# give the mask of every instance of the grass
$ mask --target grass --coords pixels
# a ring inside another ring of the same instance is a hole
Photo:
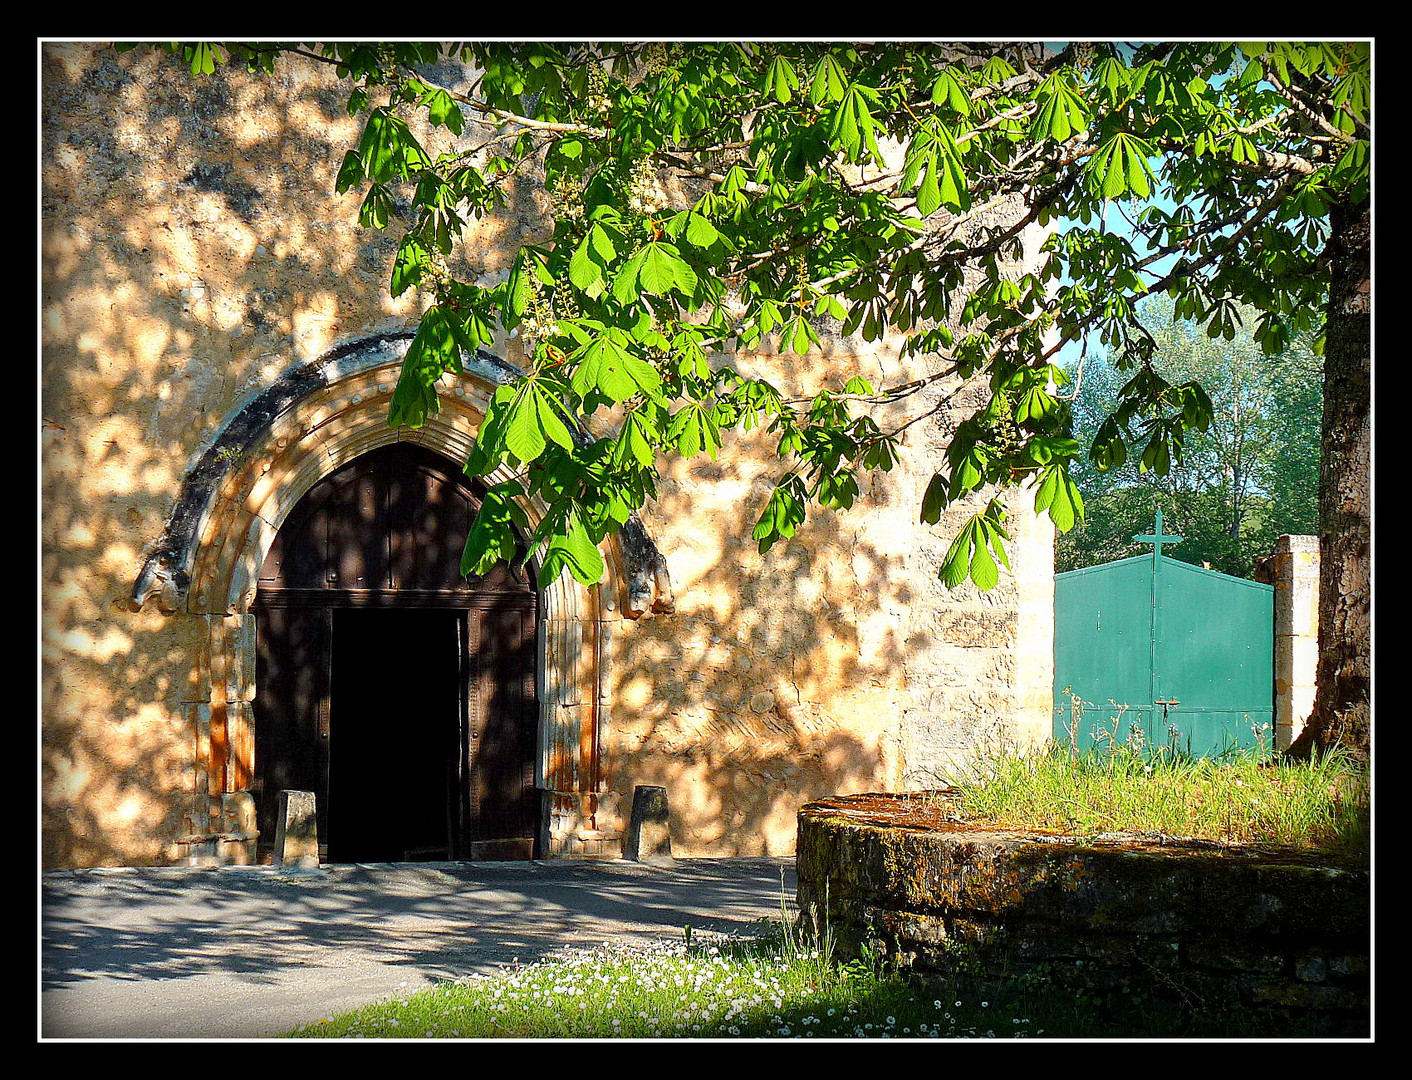
[[[681,938],[567,949],[537,963],[511,966],[495,974],[473,976],[302,1027],[288,1037],[338,1039],[666,1039],[937,1039],[1045,1037],[1045,1030],[1014,1009],[1025,1004],[1024,993],[1006,1003],[979,995],[938,997],[921,992],[871,958],[838,965],[816,944],[803,944],[789,922],[761,925],[754,937],[693,937],[689,929]]]
[[[1089,748],[1057,742],[1040,753],[994,752],[954,783],[960,792],[961,812],[969,819],[997,825],[1020,825],[1082,835],[1117,832],[1200,839],[1224,844],[1290,847],[1366,862],[1370,847],[1370,785],[1367,767],[1336,751],[1304,762],[1284,762],[1261,743],[1208,758],[1191,756],[1172,746],[1149,747],[1131,732],[1119,740],[1117,718],[1109,730]]]
[[[659,939],[566,949],[546,959],[442,984],[400,1000],[390,1000],[305,1025],[285,1036],[292,1039],[379,1040],[557,1039],[832,1040],[879,1039],[904,1040],[1256,1038],[1289,1032],[1261,1030],[1263,1021],[1227,1004],[1215,1010],[1204,1003],[1178,1012],[1140,990],[1126,998],[1118,1012],[1096,998],[1049,981],[1042,970],[1001,980],[971,971],[963,955],[943,989],[934,981],[923,990],[883,964],[874,952],[842,965],[817,946],[801,946],[790,922],[759,925],[754,936]]]

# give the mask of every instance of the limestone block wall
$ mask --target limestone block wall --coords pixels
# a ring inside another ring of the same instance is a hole
[[[46,867],[172,863],[202,852],[224,860],[248,859],[253,843],[243,789],[253,769],[250,703],[256,699],[250,571],[300,493],[350,455],[392,438],[416,438],[455,457],[475,434],[477,385],[452,386],[445,420],[413,434],[379,427],[397,356],[379,361],[375,351],[416,325],[421,298],[387,295],[395,239],[357,226],[357,197],[333,191],[341,155],[359,131],[321,65],[290,63],[266,80],[228,71],[197,81],[173,58],[151,51],[117,54],[101,42],[56,43],[41,47],[41,840]],[[991,736],[1023,741],[1047,732],[1052,661],[1052,528],[1032,517],[1026,492],[1011,499],[1012,569],[993,592],[947,591],[935,575],[962,509],[936,529],[917,524],[921,495],[956,423],[978,401],[959,393],[949,408],[910,428],[903,462],[870,481],[850,513],[815,513],[794,539],[762,557],[749,533],[782,466],[760,432],[735,435],[718,460],[672,461],[641,522],[666,563],[675,610],[643,608],[618,578],[554,610],[540,636],[549,697],[542,705],[546,744],[580,743],[586,789],[550,808],[565,851],[614,853],[638,784],[667,788],[676,856],[791,852],[798,806],[829,793],[920,786]],[[231,458],[199,537],[199,580],[169,604],[164,589],[134,590],[193,474],[229,450]],[[733,361],[800,392],[859,369],[877,383],[915,377],[936,360],[901,363],[896,344],[837,340],[803,362],[765,350]],[[462,273],[492,277],[505,271],[515,240],[543,234],[547,202],[532,182],[512,188],[507,212],[478,223],[460,256]],[[303,371],[319,372],[319,388],[289,402],[266,429],[227,447],[233,419],[273,385]],[[518,343],[504,339],[493,350],[513,364]],[[338,357],[374,356],[347,371]],[[920,414],[935,400],[899,404]]]
[[[608,761],[634,765],[610,770],[621,806],[631,805],[630,781],[665,786],[672,802],[674,849],[722,855],[792,853],[798,806],[827,793],[928,787],[997,737],[1013,743],[1048,737],[1052,675],[1052,526],[1033,517],[1029,494],[1017,491],[1009,501],[1015,522],[1013,568],[994,591],[948,590],[936,575],[952,535],[974,506],[953,509],[936,529],[918,525],[921,499],[956,413],[922,430],[913,429],[897,468],[872,477],[851,511],[814,513],[791,541],[762,556],[749,534],[779,471],[771,447],[757,435],[739,438],[750,451],[674,465],[644,517],[671,567],[676,614],[623,627],[615,654],[616,697],[606,745]],[[865,357],[869,377],[896,364],[885,352]],[[761,356],[752,361],[786,364],[784,357]]]

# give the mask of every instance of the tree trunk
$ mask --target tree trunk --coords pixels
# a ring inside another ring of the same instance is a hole
[[[1326,251],[1331,274],[1324,357],[1324,403],[1320,492],[1320,556],[1319,647],[1315,702],[1305,730],[1288,751],[1298,759],[1339,746],[1366,760],[1370,755],[1371,556],[1370,401],[1371,342],[1370,211],[1366,200],[1360,207],[1335,206],[1331,213],[1331,235]]]

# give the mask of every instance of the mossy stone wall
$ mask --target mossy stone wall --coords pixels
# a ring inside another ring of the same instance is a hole
[[[1111,1006],[1138,996],[1184,1008],[1244,1010],[1263,1033],[1286,1031],[1355,1038],[1369,1034],[1370,895],[1368,870],[1308,856],[1129,838],[1081,839],[967,827],[917,828],[888,824],[854,810],[855,802],[842,798],[808,805],[800,811],[797,856],[799,906],[815,927],[827,927],[845,959],[857,957],[869,943],[923,982],[945,982],[963,963],[996,980],[1044,977]]]

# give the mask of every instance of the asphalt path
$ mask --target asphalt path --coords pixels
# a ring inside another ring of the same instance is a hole
[[[373,1001],[407,995],[436,983],[544,958],[559,950],[610,941],[683,937],[685,931],[749,934],[795,899],[795,875],[791,858],[683,859],[664,865],[614,861],[333,865],[305,871],[265,867],[121,868],[47,872],[42,874],[40,1040],[262,1039]]]

